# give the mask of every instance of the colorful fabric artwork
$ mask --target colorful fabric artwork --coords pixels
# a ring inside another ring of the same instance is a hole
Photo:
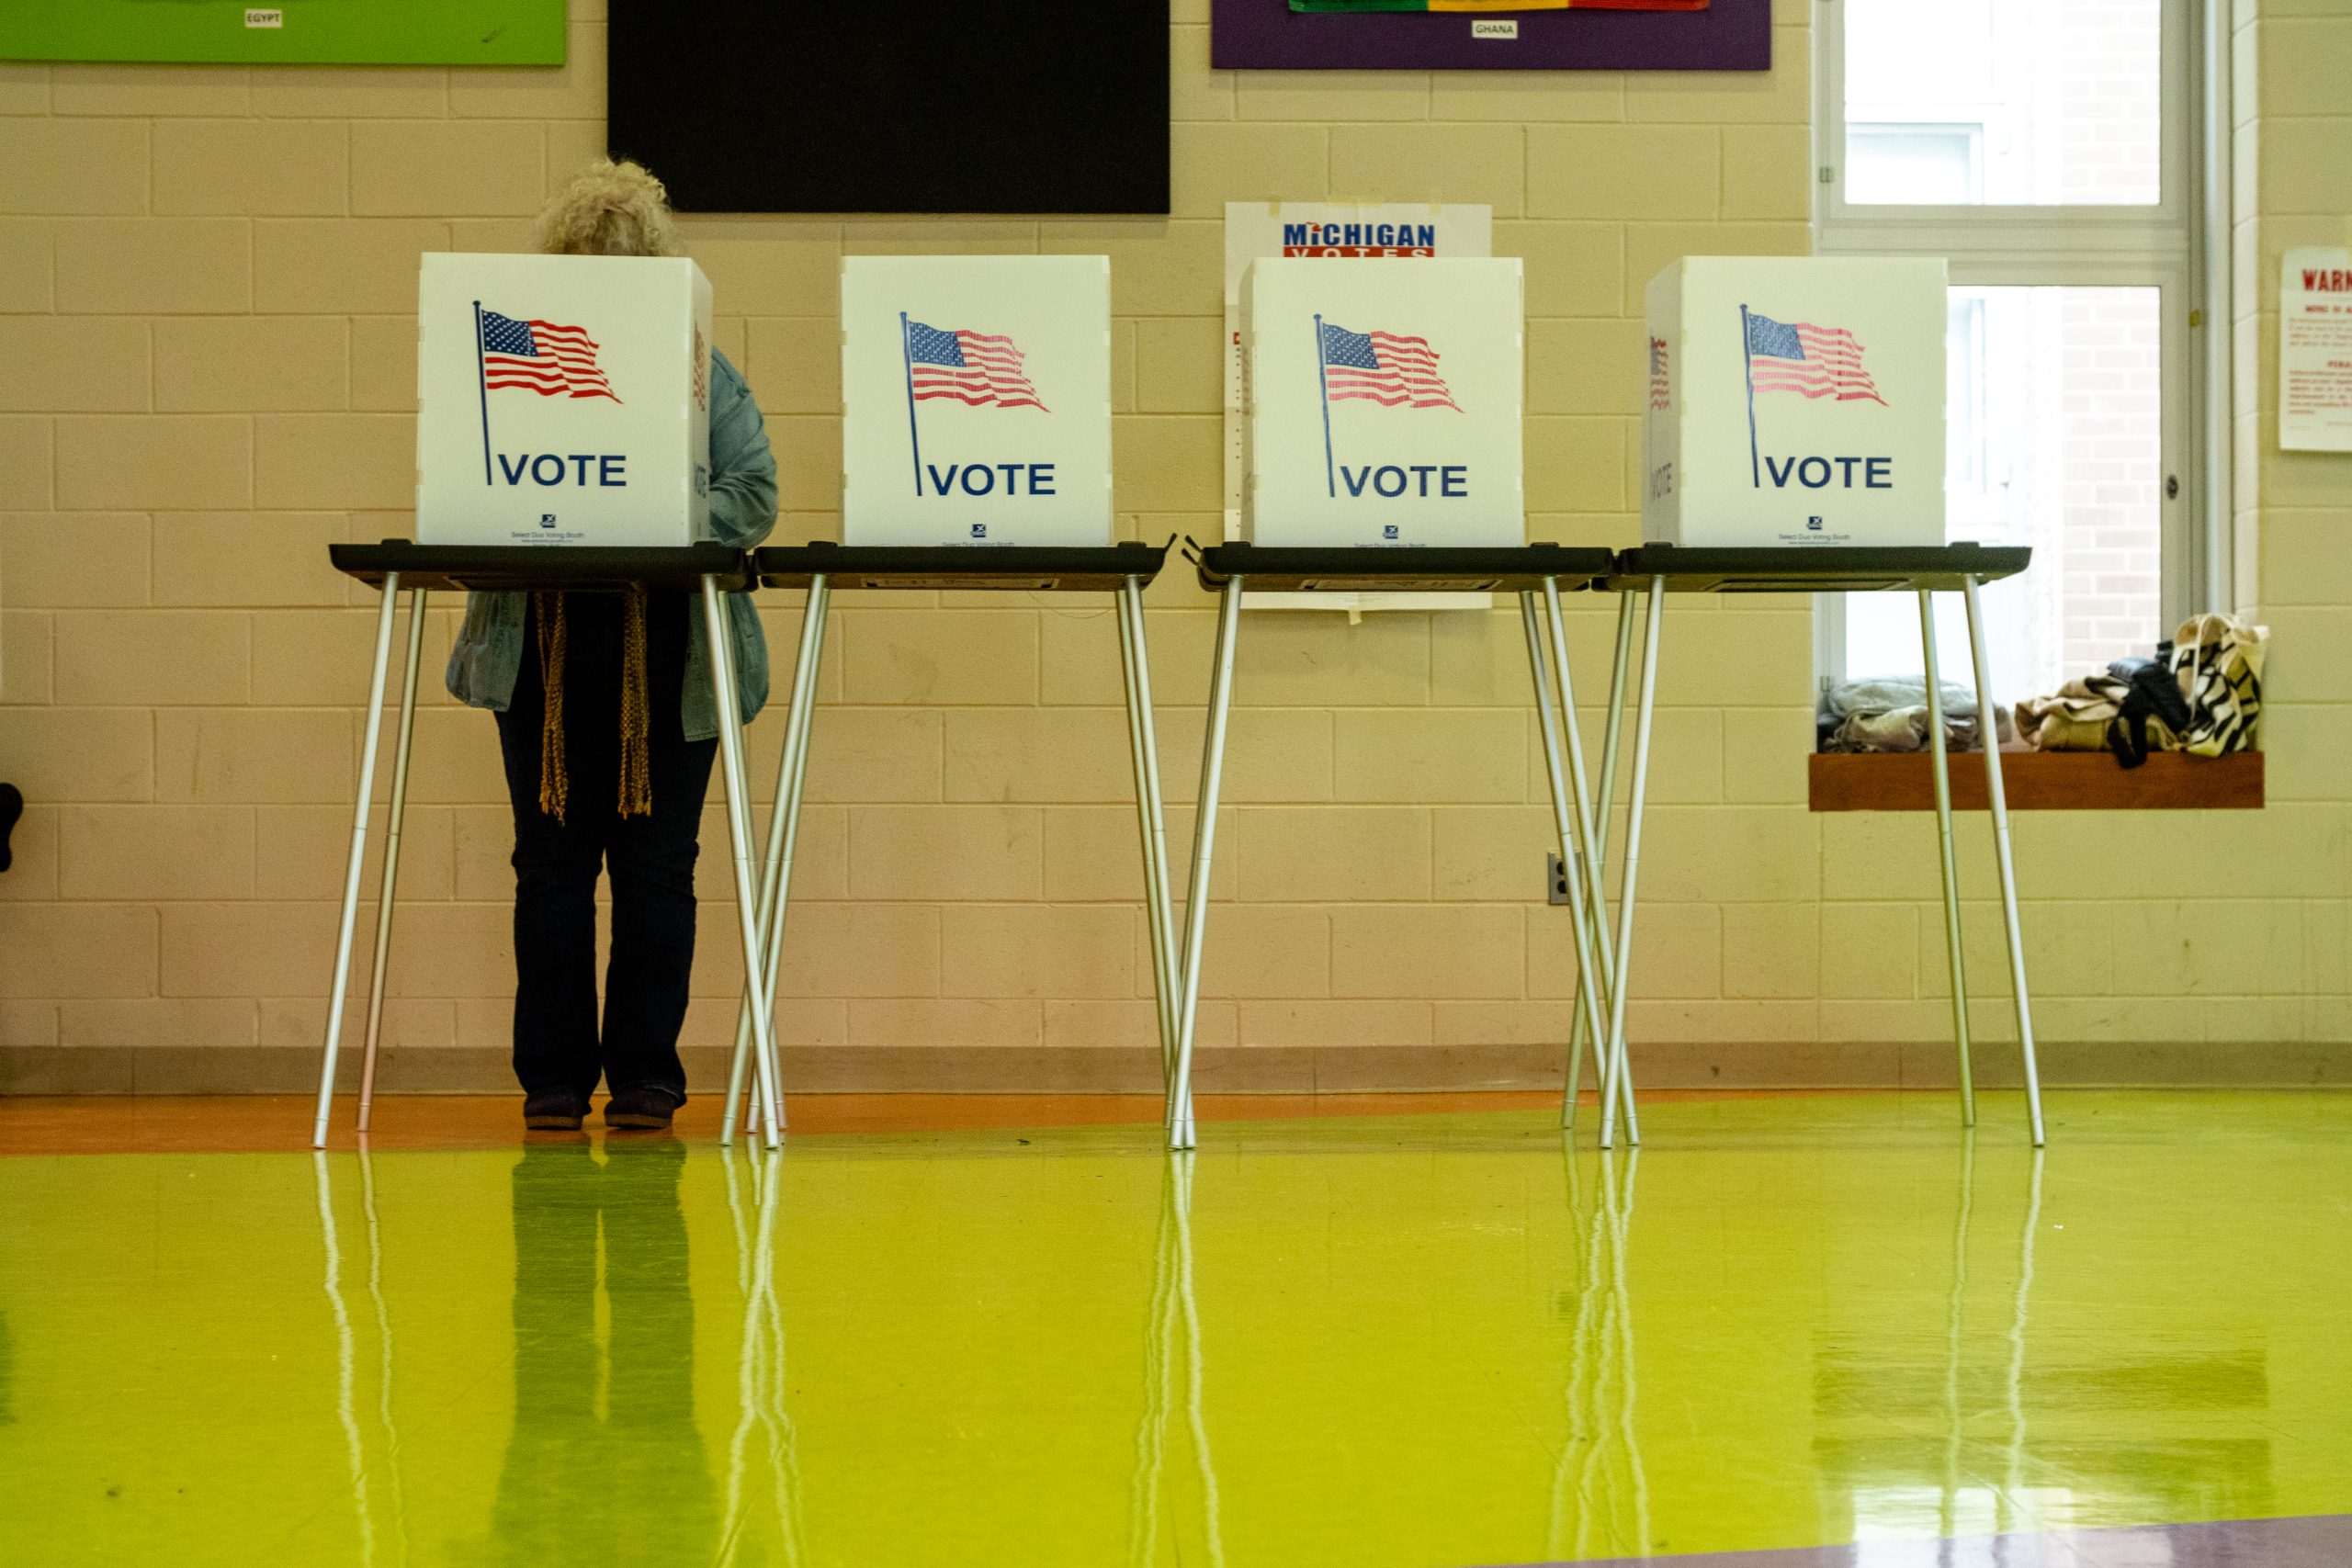
[[[1656,11],[1697,11],[1708,9],[1711,0],[1288,0],[1293,12],[1343,13],[1511,13],[1545,11],[1572,8]]]

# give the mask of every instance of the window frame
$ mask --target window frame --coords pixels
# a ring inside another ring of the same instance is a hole
[[[1847,0],[1815,0],[1814,29],[1814,252],[1823,255],[1939,256],[1948,260],[1954,286],[2154,287],[2161,291],[2159,352],[2164,370],[2160,436],[2163,472],[2179,490],[2160,501],[2160,613],[2166,630],[2197,610],[2231,605],[2229,388],[2231,318],[2227,26],[2218,10],[2227,0],[2160,0],[2160,198],[2154,206],[1895,205],[1845,200]],[[1845,595],[1815,594],[1815,675],[1821,689],[1844,676]]]

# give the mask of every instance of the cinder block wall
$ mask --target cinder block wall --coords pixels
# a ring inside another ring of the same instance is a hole
[[[602,147],[605,30],[599,0],[574,0],[571,65],[559,73],[0,66],[0,769],[31,801],[0,897],[0,1081],[23,1089],[298,1085],[322,1032],[372,624],[369,602],[326,569],[324,545],[408,531],[417,253],[515,247],[543,196]],[[1205,0],[1174,7],[1175,212],[1167,221],[692,219],[684,227],[718,290],[720,342],[757,389],[783,469],[785,539],[833,536],[839,450],[835,269],[842,254],[922,250],[1109,252],[1114,265],[1117,508],[1129,536],[1218,531],[1221,203],[1272,197],[1490,201],[1498,249],[1528,258],[1530,536],[1616,545],[1634,540],[1642,287],[1673,255],[1807,248],[1809,45],[1804,0],[1781,0],[1770,76],[1226,74],[1209,71]],[[1151,1008],[1111,618],[1092,603],[842,596],[827,658],[782,1020],[802,1084],[1069,1086],[1153,1083]],[[1204,1086],[1333,1087],[1532,1081],[1555,1068],[1574,968],[1564,915],[1540,901],[1548,823],[1515,608],[1487,614],[1253,615],[1240,670],[1204,1003]],[[2345,708],[2352,597],[2348,460],[2272,454],[2277,249],[2339,233],[2352,25],[2329,0],[2242,0],[2242,302],[2241,584],[2279,633],[2269,726],[2272,806],[2257,816],[2040,815],[2018,825],[2041,1024],[2054,1077],[2257,1079],[2325,1072],[2352,1029]],[[1893,1083],[1943,1076],[1947,1014],[1929,819],[1807,813],[1810,619],[1803,599],[1678,602],[1665,661],[1633,1018],[1655,1081]],[[433,685],[421,713],[389,1024],[396,1085],[497,1084],[511,997],[509,826],[491,723]],[[1189,836],[1210,629],[1208,603],[1179,570],[1154,590],[1151,626],[1174,835]],[[709,813],[693,1045],[730,1039],[739,976],[720,814]],[[1981,1038],[2007,1039],[1989,854],[1979,818],[1962,843]],[[1596,605],[1570,618],[1588,704],[1601,697],[1611,612]],[[768,604],[783,685],[797,607]],[[780,728],[772,715],[752,732],[763,792]],[[438,671],[458,609],[434,611],[426,662]]]

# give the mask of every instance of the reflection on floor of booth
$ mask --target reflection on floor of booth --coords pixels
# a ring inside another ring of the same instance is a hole
[[[1157,1123],[802,1136],[776,1154],[657,1139],[401,1152],[17,1156],[0,1169],[0,1488],[42,1505],[11,1511],[8,1546],[27,1562],[1022,1563],[1501,1564],[1862,1544],[1781,1563],[2202,1562],[2196,1532],[1963,1548],[1923,1540],[2352,1512],[2351,1347],[2340,1330],[2352,1256],[2334,1242],[2352,1163],[2352,1100],[2303,1094],[2053,1093],[2060,1153],[2035,1155],[2007,1113],[1964,1134],[1942,1094],[1661,1100],[1650,1154],[1565,1150],[1551,1110],[1227,1124],[1210,1151],[1167,1156]]]

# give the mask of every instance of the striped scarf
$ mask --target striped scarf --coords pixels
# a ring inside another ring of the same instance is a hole
[[[631,585],[624,597],[621,698],[619,706],[620,773],[617,794],[620,817],[650,815],[650,729],[647,665],[647,595],[642,585]],[[542,812],[564,822],[570,788],[564,739],[564,678],[567,638],[566,595],[542,590],[533,593],[538,657],[544,697],[538,806]]]

